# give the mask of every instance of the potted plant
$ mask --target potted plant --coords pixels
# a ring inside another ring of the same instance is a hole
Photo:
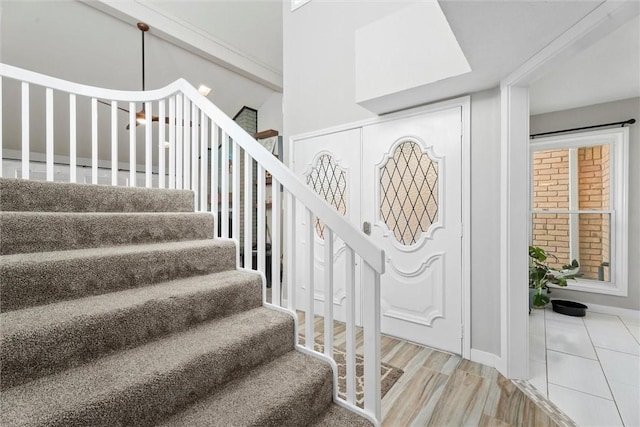
[[[529,246],[529,281],[530,307],[541,308],[548,304],[550,300],[548,293],[548,284],[551,283],[563,287],[567,286],[567,280],[578,278],[579,265],[578,261],[574,259],[569,265],[564,265],[560,271],[549,266],[547,261],[550,257],[557,260],[556,256],[547,252],[542,248],[534,246]]]

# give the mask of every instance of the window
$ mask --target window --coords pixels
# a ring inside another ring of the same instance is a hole
[[[627,295],[627,245],[628,151],[628,128],[613,129],[536,139],[531,141],[531,244],[540,247],[556,256],[554,268],[561,268],[575,258],[580,264],[581,277],[576,282],[570,281],[568,289],[572,289],[616,295]]]

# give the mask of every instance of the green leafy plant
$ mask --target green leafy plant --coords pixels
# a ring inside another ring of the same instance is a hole
[[[558,261],[555,255],[548,253],[542,248],[534,246],[529,246],[529,288],[534,289],[533,302],[533,307],[543,307],[551,301],[546,292],[549,283],[564,287],[568,285],[567,280],[575,280],[575,278],[580,276],[579,272],[579,265],[578,261],[574,259],[569,265],[564,265],[560,271],[549,266],[548,259],[552,258]]]

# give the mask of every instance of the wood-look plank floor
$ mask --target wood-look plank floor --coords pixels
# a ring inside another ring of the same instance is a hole
[[[405,372],[382,399],[382,426],[387,427],[424,426],[541,426],[558,426],[551,416],[524,393],[511,381],[505,378],[493,368],[463,359],[458,356],[383,335],[381,339],[381,360]],[[344,349],[346,331],[343,323],[334,322],[334,346]],[[323,318],[316,316],[314,324],[316,342],[322,343],[324,332]],[[362,354],[362,329],[357,328],[357,353]],[[304,313],[299,313],[299,333],[304,337]]]

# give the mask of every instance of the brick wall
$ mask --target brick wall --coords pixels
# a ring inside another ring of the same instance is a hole
[[[609,146],[596,146],[594,147],[579,148],[578,153],[579,197],[579,209],[592,209],[599,210],[608,209],[609,195]],[[598,280],[598,269],[603,261],[609,261],[609,215],[593,214],[579,214],[579,244],[581,272],[585,278]],[[609,269],[605,269],[607,273]]]
[[[569,209],[569,150],[564,150],[536,151],[533,156],[533,209]],[[552,266],[558,268],[569,261],[569,214],[534,214],[533,219],[533,245],[541,247],[558,258],[557,262],[550,262]]]

